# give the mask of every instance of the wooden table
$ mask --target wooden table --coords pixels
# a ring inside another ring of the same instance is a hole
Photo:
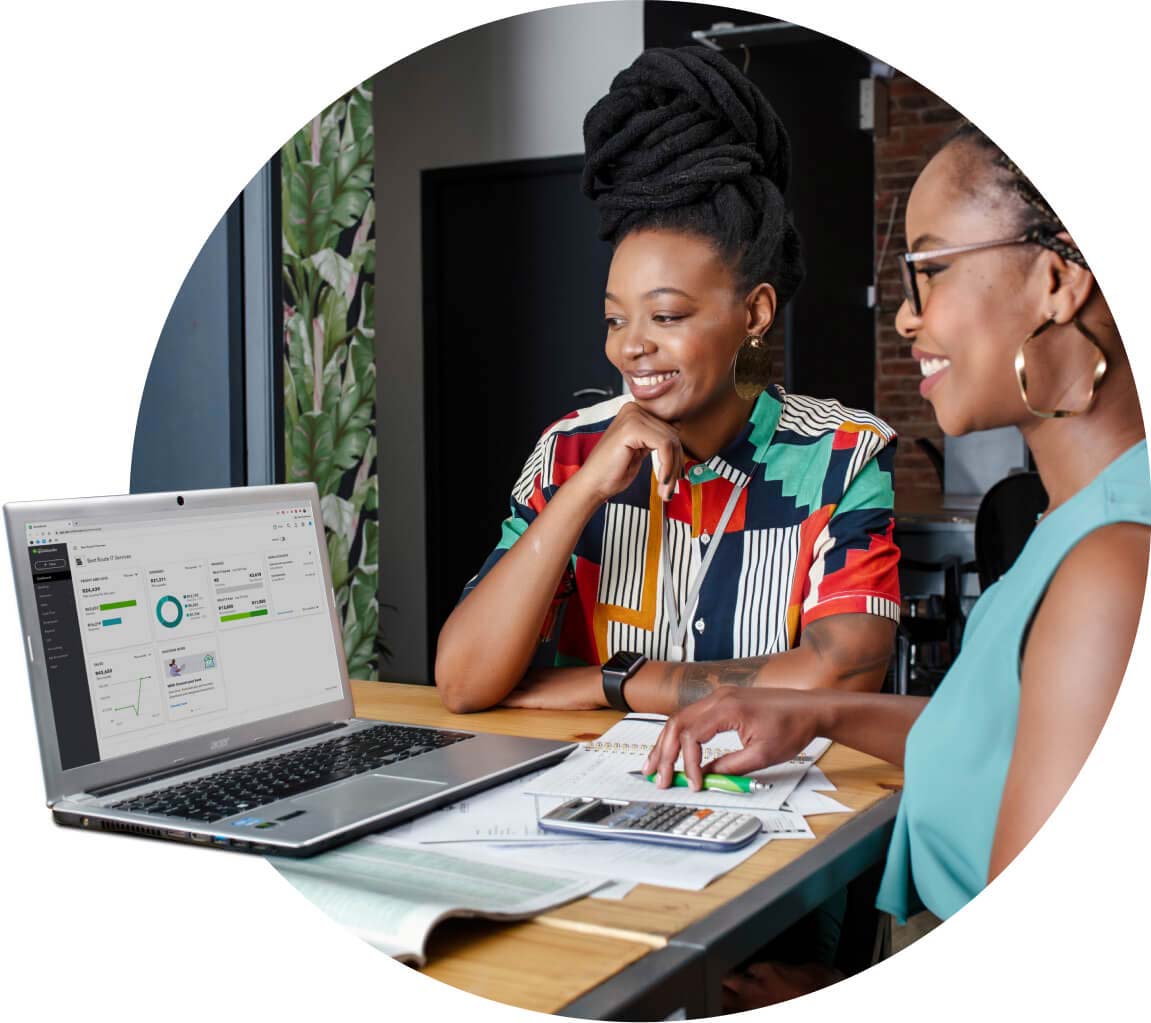
[[[815,841],[774,841],[699,893],[641,884],[618,902],[585,898],[521,924],[448,921],[432,937],[426,973],[449,984],[505,1003],[543,1011],[590,1018],[656,1019],[686,1005],[689,1016],[717,1014],[720,978],[734,965],[885,856],[903,773],[892,765],[836,744],[820,759],[820,766],[837,788],[835,798],[856,812],[811,817]],[[356,711],[360,717],[495,733],[575,741],[592,741],[622,716],[614,711],[565,712],[500,709],[460,717],[445,711],[433,687],[375,682],[352,682]]]

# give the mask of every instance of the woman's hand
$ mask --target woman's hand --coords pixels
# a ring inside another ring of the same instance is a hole
[[[501,705],[507,707],[556,710],[580,710],[601,709],[607,706],[603,696],[601,669],[593,667],[542,668],[529,671],[521,683],[504,698]]]
[[[674,492],[676,481],[684,474],[685,458],[677,430],[671,425],[642,410],[635,402],[628,402],[620,410],[583,465],[573,478],[590,488],[602,503],[619,493],[635,479],[646,457],[651,453],[662,500],[669,500]]]
[[[701,748],[721,731],[738,731],[744,749],[722,756],[707,766],[707,772],[743,774],[789,760],[801,751],[820,733],[821,712],[828,693],[778,688],[746,688],[722,686],[709,696],[693,704],[669,719],[642,768],[645,774],[656,773],[659,787],[668,787],[672,782],[677,757],[682,753],[685,773],[693,791],[701,790],[703,770]]]

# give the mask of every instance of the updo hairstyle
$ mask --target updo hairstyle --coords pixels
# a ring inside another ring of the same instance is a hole
[[[591,108],[584,121],[585,159],[582,183],[583,193],[596,202],[600,215],[600,236],[615,246],[629,234],[640,229],[682,231],[711,241],[732,271],[738,288],[747,292],[763,281],[774,286],[781,307],[795,292],[804,277],[800,240],[783,200],[790,172],[790,143],[782,123],[759,89],[722,54],[702,46],[648,49],[614,79],[609,92]]]

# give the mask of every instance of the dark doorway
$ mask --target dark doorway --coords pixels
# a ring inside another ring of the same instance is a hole
[[[868,302],[868,286],[873,282],[874,236],[873,216],[874,136],[859,127],[860,80],[871,76],[871,58],[846,44],[806,29],[780,24],[767,30],[724,38],[724,53],[740,67],[747,61],[747,74],[764,93],[784,123],[792,143],[792,173],[787,199],[804,244],[808,276],[791,304],[786,324],[784,385],[791,390],[819,397],[833,397],[852,407],[874,410],[875,315]],[[645,47],[693,45],[692,32],[726,21],[738,26],[771,25],[774,20],[752,12],[689,3],[649,2],[645,4]]]
[[[604,355],[603,294],[612,252],[597,236],[598,219],[594,207],[580,192],[581,155],[428,171],[422,177],[425,353],[429,663],[434,663],[435,638],[465,585],[497,542],[513,484],[542,430],[572,410],[621,392],[620,378]]]

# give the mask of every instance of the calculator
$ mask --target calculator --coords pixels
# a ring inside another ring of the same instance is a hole
[[[540,829],[590,837],[611,838],[667,844],[688,848],[724,851],[738,849],[753,840],[762,830],[762,822],[751,814],[673,804],[593,798],[573,798],[539,819]]]

